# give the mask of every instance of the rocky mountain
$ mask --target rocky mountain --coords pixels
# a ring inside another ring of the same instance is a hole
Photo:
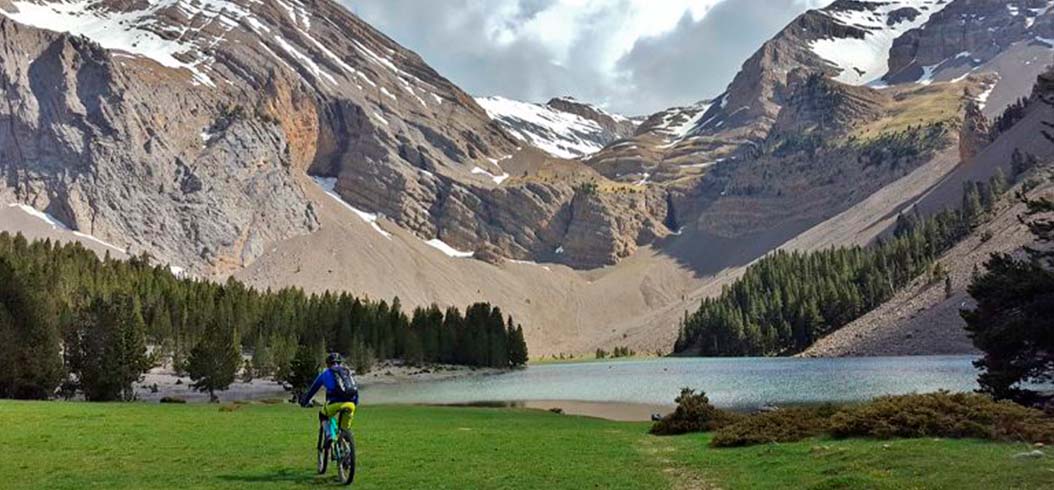
[[[484,108],[492,119],[502,125],[510,134],[527,144],[538,148],[555,157],[569,159],[591,155],[613,142],[633,135],[637,125],[625,116],[609,113],[590,104],[578,101],[570,97],[555,98],[544,104],[527,103],[496,96],[476,98],[477,103]]]
[[[127,2],[86,0],[78,1],[21,1],[0,3],[1,82],[8,102],[1,110],[0,151],[9,195],[54,215],[73,228],[198,269],[225,272],[252,262],[270,242],[314,230],[318,221],[296,178],[306,172],[340,177],[340,189],[352,201],[406,220],[428,221],[428,186],[441,176],[469,179],[467,163],[512,153],[516,144],[489,120],[473,100],[427,66],[423,61],[332,2],[172,1]]]
[[[780,98],[781,88],[787,85],[787,75],[798,69],[821,73],[847,85],[863,85],[881,78],[885,73],[889,49],[900,34],[925,24],[931,15],[949,5],[947,0],[914,0],[872,1],[837,0],[826,8],[811,10],[799,16],[748,59],[723,93],[714,101],[698,106],[705,109],[680,128],[680,136],[671,141],[642,137],[630,141],[636,148],[599,154],[590,162],[609,177],[625,174],[635,177],[649,167],[660,165],[671,167],[710,165],[716,162],[743,156],[766,138],[784,103]],[[636,171],[627,173],[625,168],[614,170],[609,167],[608,162],[636,161]],[[677,179],[681,173],[668,170],[664,174]]]
[[[711,233],[730,237],[769,232],[789,219],[814,222],[831,216],[927,161],[943,149],[958,147],[964,160],[986,143],[986,120],[1029,91],[1032,82],[1051,60],[1046,31],[1053,18],[1049,1],[937,0],[870,1],[838,0],[824,8],[808,11],[793,21],[745,62],[724,93],[711,102],[655,114],[650,121],[664,121],[670,113],[685,114],[675,132],[652,134],[644,122],[635,137],[610,145],[587,160],[588,164],[609,179],[628,183],[641,182],[682,186],[686,179],[699,181],[691,200],[674,207],[678,222],[687,222],[699,215],[699,224]]]
[[[961,166],[957,172],[947,176],[953,186],[960,185],[961,180],[983,180],[988,173],[999,167],[1004,174],[1020,182],[994,210],[990,216],[961,242],[938,258],[939,266],[949,274],[949,284],[934,280],[929,273],[923,274],[890,301],[823,339],[802,355],[811,356],[903,355],[970,352],[973,348],[959,311],[973,301],[966,290],[978,266],[986,262],[992,253],[1021,254],[1023,247],[1036,247],[1035,238],[1020,217],[1026,214],[1027,206],[1013,196],[1026,188],[1033,199],[1054,197],[1054,144],[1041,135],[1054,118],[1054,71],[1039,76],[1032,92],[1023,105],[1013,125],[1001,131],[988,133],[991,139],[971,157],[968,164]]]
[[[49,213],[72,228],[202,273],[225,274],[251,263],[273,242],[317,229],[319,220],[302,187],[315,184],[304,175],[335,179],[334,191],[362,213],[382,215],[422,237],[490,258],[546,258],[584,267],[608,264],[630,253],[638,242],[663,233],[664,198],[601,196],[577,191],[588,168],[559,181],[531,180],[529,171],[512,178],[503,166],[521,167],[511,159],[522,144],[497,125],[475,101],[410,52],[330,0],[151,0],[131,3],[108,0],[3,0],[0,6],[0,80],[8,102],[0,111],[0,166],[5,174],[4,200],[27,203]],[[555,105],[587,114],[603,132],[627,131],[627,122],[558,100]],[[645,212],[626,213],[627,206]]]
[[[594,169],[615,180],[644,184],[653,181],[667,181],[677,177],[681,172],[690,173],[694,170],[697,174],[714,162],[690,163],[679,164],[678,157],[684,155],[691,155],[692,151],[672,151],[688,138],[715,101],[704,100],[690,106],[669,108],[652,115],[643,120],[633,136],[609,145],[599,152],[589,157],[588,162]]]
[[[1016,44],[1022,43],[1054,48],[1054,15],[1050,15],[1054,3],[1047,0],[987,1],[951,1],[947,7],[934,14],[923,29],[914,29],[895,39],[889,51],[888,73],[883,79],[888,82],[916,81],[920,83],[953,79],[978,70],[983,70],[986,63],[1003,55]]]
[[[50,237],[68,231],[95,238],[99,247],[144,252],[200,276],[244,278],[260,288],[293,284],[313,290],[337,288],[400,296],[408,304],[462,304],[482,297],[539,326],[528,331],[533,352],[583,352],[624,343],[652,350],[670,346],[681,314],[742,272],[742,266],[777,247],[804,249],[866,243],[885,231],[901,209],[914,205],[933,210],[958,202],[962,179],[992,169],[991,147],[1011,144],[993,132],[991,119],[1027,91],[1052,57],[1052,2],[975,0],[842,0],[802,14],[748,59],[722,95],[631,121],[566,97],[538,104],[471,97],[430,68],[424,61],[330,0],[0,0],[0,156],[2,215],[19,224],[47,216],[37,236]]]

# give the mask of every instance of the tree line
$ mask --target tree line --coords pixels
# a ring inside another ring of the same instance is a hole
[[[982,391],[1000,399],[1010,399],[1024,404],[1042,405],[1054,399],[1054,394],[1036,388],[1050,385],[1054,379],[1054,302],[1054,202],[1050,198],[1031,199],[1022,194],[1021,198],[1029,209],[1022,218],[1035,238],[1035,246],[1025,247],[1026,257],[1018,258],[1008,254],[995,254],[985,263],[985,272],[976,276],[967,291],[977,302],[976,308],[961,312],[974,344],[985,355],[974,364],[982,370],[979,381]]]
[[[886,301],[912,280],[928,270],[937,257],[967,235],[992,208],[1009,186],[1005,177],[1000,170],[987,183],[967,182],[964,186],[962,207],[957,210],[946,210],[929,217],[923,217],[914,212],[900,215],[892,238],[864,247],[843,247],[811,252],[776,251],[748,267],[743,277],[724,289],[719,297],[703,299],[699,309],[683,319],[674,349],[675,353],[709,356],[765,356],[790,354],[802,351],[823,336],[853,321]]]
[[[1028,227],[1034,239],[1032,244],[1024,247],[1024,258],[1006,254],[993,254],[985,264],[985,270],[974,277],[967,290],[977,303],[974,308],[960,311],[973,343],[984,355],[975,364],[981,371],[978,381],[982,391],[998,399],[1008,399],[1024,404],[1044,407],[1050,413],[1054,413],[1054,393],[1049,389],[1054,380],[1054,309],[1054,201],[1049,197],[1032,198],[1028,194],[1035,186],[1034,180],[1028,179],[1017,197],[1028,208],[1019,220]],[[1040,169],[1034,157],[1025,158],[1016,149],[1013,156],[1015,172],[1046,172],[1045,179],[1051,179],[1049,167]],[[1054,123],[1041,120],[1040,135],[1054,145]],[[1035,101],[1054,108],[1054,98],[1044,94],[1034,94]],[[1027,107],[1014,109],[1023,114]]]
[[[498,308],[486,303],[474,304],[462,311],[455,307],[441,310],[435,305],[405,313],[398,298],[378,301],[342,293],[307,294],[299,288],[259,291],[233,279],[220,283],[178,277],[145,255],[122,260],[99,256],[76,243],[61,244],[48,240],[29,242],[24,236],[0,232],[0,398],[43,398],[81,394],[88,400],[126,400],[134,398],[133,385],[151,367],[169,363],[179,375],[189,375],[197,389],[213,393],[230,385],[239,373],[245,378],[270,377],[288,383],[299,380],[293,370],[297,359],[301,369],[317,370],[326,351],[341,352],[358,371],[367,371],[376,359],[401,359],[411,363],[435,362],[504,368],[526,364],[528,355],[522,328]]]

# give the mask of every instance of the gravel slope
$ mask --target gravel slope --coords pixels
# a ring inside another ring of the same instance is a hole
[[[971,307],[973,302],[966,291],[975,267],[981,268],[992,253],[1020,253],[1021,247],[1032,241],[1032,235],[1017,219],[1025,210],[1025,206],[1017,201],[1002,205],[993,219],[980,227],[968,238],[941,256],[939,262],[951,275],[953,288],[952,295],[946,297],[943,281],[932,282],[925,276],[917,278],[910,286],[899,293],[890,301],[821,340],[800,355],[811,357],[879,356],[954,354],[972,354],[976,352],[964,328],[965,323],[959,315],[959,309]],[[1054,195],[1054,185],[1048,183],[1034,191],[1038,195]]]

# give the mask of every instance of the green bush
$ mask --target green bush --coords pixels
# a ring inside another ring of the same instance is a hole
[[[820,435],[828,431],[831,417],[837,410],[833,405],[824,405],[819,407],[782,409],[740,417],[738,421],[721,428],[716,432],[710,443],[711,447],[733,447],[782,442],[793,442]]]
[[[704,392],[695,393],[695,389],[683,388],[680,395],[676,398],[677,406],[675,410],[658,421],[650,428],[650,433],[657,435],[675,435],[693,432],[710,432],[733,422],[739,417],[734,414],[720,410],[713,406]]]
[[[830,432],[833,437],[913,438],[924,437],[973,438],[1008,441],[1017,441],[1054,443],[1054,418],[1045,416],[1043,412],[1005,401],[995,401],[985,395],[970,393],[950,393],[942,391],[935,393],[880,397],[867,404],[846,408],[833,415],[830,422]]]
[[[167,396],[160,398],[159,402],[163,404],[183,404],[187,403],[185,399],[180,398],[176,397]]]
[[[839,407],[830,404],[813,407],[788,408],[748,415],[743,415],[720,410],[713,406],[704,393],[685,388],[677,399],[677,408],[652,426],[650,433],[658,435],[673,435],[694,432],[714,432],[710,445],[714,447],[734,447],[773,443],[796,442],[807,438],[828,435],[835,438],[916,438],[931,437],[962,438],[1054,444],[1054,416],[1008,401],[996,401],[986,395],[974,393],[951,393],[944,391],[934,393],[879,397],[867,403]]]

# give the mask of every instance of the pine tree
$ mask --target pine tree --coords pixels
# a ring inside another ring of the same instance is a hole
[[[95,299],[90,306],[75,322],[65,340],[66,354],[69,371],[76,379],[87,400],[93,401],[133,400],[134,396],[133,386],[153,364],[153,359],[148,355],[145,340],[145,325],[136,300],[127,294],[119,293],[108,299]]]
[[[1034,218],[1027,223],[1037,242],[1047,244],[1045,248],[1026,248],[1029,258],[1025,261],[1005,254],[994,254],[986,264],[986,272],[976,275],[968,291],[978,304],[974,309],[961,312],[974,344],[985,356],[975,364],[983,370],[978,380],[982,391],[1001,399],[1010,399],[1027,404],[1039,404],[1051,398],[1027,387],[1031,384],[1043,384],[1054,380],[1054,335],[1051,328],[1050,316],[1054,309],[1054,253],[1048,245],[1054,242],[1054,219],[1035,217],[1042,214],[1054,213],[1054,202],[1048,199],[1026,200],[1029,215]]]
[[[981,195],[978,189],[976,182],[971,181],[964,183],[962,209],[967,219],[966,222],[971,225],[975,222],[976,218],[980,216],[983,210]]]
[[[509,332],[509,341],[508,343],[509,349],[508,357],[510,366],[525,366],[529,360],[527,347],[522,326],[517,325],[514,331],[512,328],[510,317]]]
[[[282,377],[282,381],[289,386],[295,398],[299,399],[306,391],[317,376],[320,370],[323,356],[321,346],[302,343],[298,345],[295,356],[290,364],[289,368]]]
[[[1006,175],[1001,167],[997,167],[995,173],[990,179],[990,186],[995,194],[998,196],[1004,194],[1009,188],[1008,181]]]
[[[503,316],[500,308],[494,307],[491,311],[486,325],[488,340],[488,358],[487,365],[492,367],[505,368],[509,367],[509,357],[508,334]]]
[[[361,338],[354,338],[351,343],[351,347],[348,353],[348,361],[357,375],[365,374],[371,371],[373,366],[376,361],[376,357],[370,348],[368,348]]]
[[[187,365],[187,372],[193,382],[191,386],[195,389],[209,394],[210,401],[215,402],[219,400],[214,392],[225,390],[235,381],[238,369],[242,366],[242,361],[235,332],[227,325],[221,324],[217,321],[210,325],[203,336],[191,351]]]
[[[900,214],[893,238],[880,241],[872,246],[823,250],[809,253],[778,251],[751,265],[740,279],[724,289],[720,297],[703,300],[700,309],[683,320],[674,352],[690,352],[708,356],[757,355],[780,355],[800,351],[822,336],[850,322],[886,301],[897,291],[920,274],[924,274],[936,258],[970,232],[973,220],[983,218],[976,184],[965,188],[964,203],[975,202],[978,210],[974,217],[959,211],[943,211],[934,216],[922,218],[912,211]],[[933,282],[944,279],[943,271],[935,267],[931,270]]]
[[[264,339],[263,335],[257,335],[254,343],[253,354],[251,360],[251,366],[254,376],[258,378],[268,378],[274,374],[274,364],[270,348]]]
[[[235,368],[255,377],[271,375],[280,378],[289,372],[299,342],[347,353],[366,371],[377,357],[410,359],[415,362],[444,362],[477,365],[509,365],[510,335],[497,309],[484,304],[470,306],[471,315],[462,316],[456,307],[444,313],[435,306],[425,308],[412,325],[396,299],[391,304],[332,293],[309,295],[299,288],[257,291],[233,279],[220,283],[179,278],[144,254],[125,261],[99,256],[76,243],[60,244],[47,240],[30,243],[23,236],[0,232],[0,257],[7,265],[0,291],[0,396],[45,397],[53,395],[58,384],[67,397],[81,390],[90,401],[133,398],[133,385],[156,359],[169,359],[178,375],[185,375],[193,349],[198,348],[199,358],[216,326],[232,336],[233,351],[253,351],[253,359],[247,367],[240,360]],[[147,340],[155,347],[151,356],[146,355]]]
[[[405,335],[403,359],[412,366],[419,366],[423,364],[424,360],[424,350],[419,335],[415,331],[411,331]]]
[[[59,354],[60,337],[55,324],[55,316],[52,304],[46,299],[41,288],[30,281],[18,278],[9,262],[0,256],[0,397],[31,399],[46,399],[52,395],[62,380],[62,360]]]

